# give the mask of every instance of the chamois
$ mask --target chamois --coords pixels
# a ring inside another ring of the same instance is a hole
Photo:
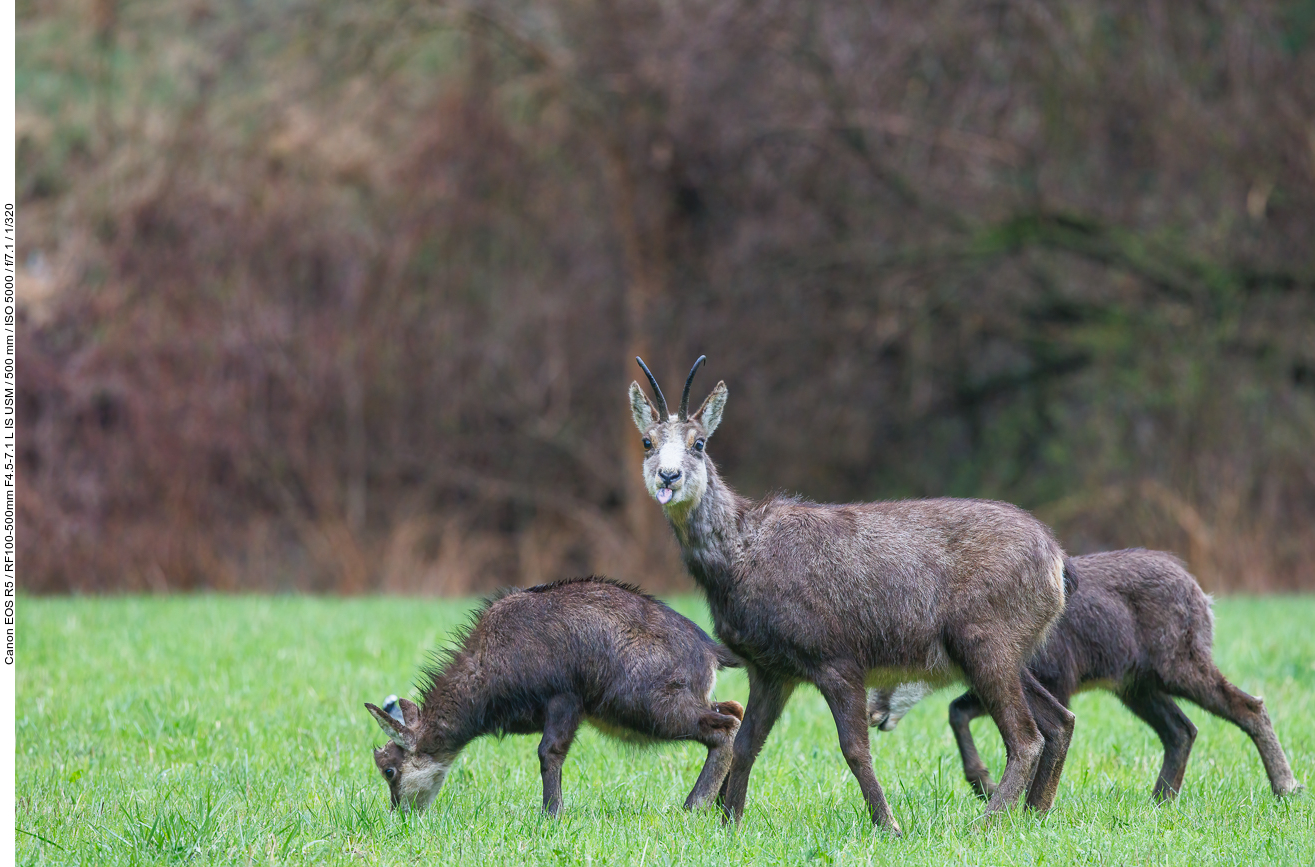
[[[710,701],[718,669],[740,665],[734,656],[689,620],[636,588],[594,577],[560,581],[506,593],[486,603],[448,654],[445,664],[428,669],[422,705],[390,696],[385,709],[365,704],[392,742],[374,751],[375,763],[389,785],[392,809],[421,810],[436,797],[455,758],[468,743],[483,734],[543,734],[538,751],[542,776],[544,811],[554,816],[562,807],[561,768],[580,723],[586,720],[605,733],[639,743],[667,740],[695,740],[709,748],[706,762],[684,806],[689,810],[712,802],[730,766],[732,743],[744,712],[739,703]]]
[[[1048,528],[1021,509],[1000,502],[946,499],[827,505],[777,495],[755,503],[738,495],[720,477],[705,447],[721,420],[729,391],[720,381],[695,414],[688,413],[689,386],[704,357],[689,372],[678,413],[670,413],[656,380],[639,358],[658,403],[654,407],[636,381],[629,388],[630,409],[646,450],[642,473],[648,490],[662,506],[679,542],[687,569],[707,597],[718,637],[744,662],[751,687],[746,713],[734,743],[734,759],[721,794],[728,821],[742,819],[751,767],[795,686],[805,681],[814,684],[825,698],[836,721],[841,749],[860,786],[874,823],[900,831],[872,768],[868,742],[865,688],[916,681],[964,681],[984,700],[1007,742],[1008,762],[1002,782],[987,807],[988,814],[1011,806],[1027,789],[1027,804],[1042,811],[1050,808],[1075,718],[1027,672],[1024,664],[1063,609],[1065,596],[1064,553]]]
[[[1068,565],[1079,578],[1063,615],[1027,667],[1056,699],[1067,706],[1073,693],[1098,688],[1110,691],[1157,733],[1164,747],[1164,760],[1152,793],[1158,802],[1174,797],[1180,790],[1197,729],[1171,698],[1182,697],[1233,723],[1249,735],[1260,753],[1273,793],[1279,797],[1300,791],[1262,702],[1232,685],[1215,666],[1212,656],[1213,621],[1209,599],[1181,562],[1170,553],[1130,548],[1073,558]],[[950,704],[949,719],[964,762],[965,776],[982,798],[995,788],[976,748],[968,724],[983,713],[983,705],[971,692]],[[908,684],[895,689],[873,689],[869,697],[870,722],[883,731],[890,731],[917,701],[932,691],[926,684]]]

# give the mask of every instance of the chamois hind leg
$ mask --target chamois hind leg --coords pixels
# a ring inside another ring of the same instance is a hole
[[[1153,792],[1154,798],[1160,802],[1174,798],[1181,789],[1187,763],[1197,731],[1193,723],[1167,694],[1157,689],[1133,689],[1120,697],[1127,708],[1153,728],[1162,742],[1164,749],[1164,759]]]
[[[866,692],[862,670],[846,667],[825,668],[814,681],[830,708],[836,723],[841,748],[850,769],[858,781],[874,823],[882,826],[896,836],[900,835],[900,829],[873,771],[869,742]]]
[[[745,711],[737,702],[716,702],[712,709],[700,708],[697,712],[697,734],[694,738],[708,747],[708,755],[700,774],[684,805],[685,809],[695,809],[705,807],[715,799],[731,767],[734,741]]]
[[[984,708],[973,692],[967,692],[956,699],[949,705],[949,722],[961,755],[966,780],[970,783],[977,795],[984,800],[989,799],[996,787],[986,767],[977,750],[970,728],[970,722],[986,713]]]
[[[747,794],[748,779],[754,762],[768,735],[778,719],[795,685],[766,677],[757,668],[746,666],[750,684],[748,704],[734,741],[731,768],[722,784],[719,800],[725,811],[724,820],[738,822],[743,816]]]
[[[546,706],[544,731],[538,751],[543,783],[543,811],[555,817],[562,805],[561,772],[563,763],[581,721],[582,705],[578,696],[562,694],[551,698]]]
[[[1303,787],[1295,780],[1287,759],[1275,734],[1262,700],[1247,694],[1230,683],[1211,662],[1202,677],[1192,677],[1190,681],[1166,684],[1169,693],[1189,699],[1204,709],[1233,723],[1249,735],[1258,749],[1274,794],[1280,797],[1302,791]]]
[[[949,648],[959,651],[957,661],[971,688],[996,723],[1006,747],[1006,766],[999,783],[989,800],[986,809],[987,814],[1001,811],[1013,805],[1029,787],[1034,776],[1046,742],[1032,715],[1024,692],[1021,665],[1015,667],[1002,659],[998,648],[988,646],[984,642],[967,648]]]
[[[1045,741],[1035,774],[1028,791],[1027,806],[1042,812],[1048,811],[1053,803],[1074,729],[1075,717],[1060,699],[1050,693],[1028,669],[1024,668],[1022,672],[1023,683],[1029,706]]]

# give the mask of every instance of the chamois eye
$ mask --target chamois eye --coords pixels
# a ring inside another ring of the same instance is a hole
[[[384,774],[386,778],[391,781],[396,775],[396,770],[390,766],[389,768],[385,769]]]
[[[643,446],[646,450],[650,450],[652,447],[652,442],[648,437],[644,437],[642,441]]]
[[[705,443],[704,439],[700,438],[695,441],[694,445],[694,449],[699,452],[702,452],[704,449]]]

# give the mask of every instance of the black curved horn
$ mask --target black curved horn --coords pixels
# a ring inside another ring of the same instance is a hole
[[[692,381],[698,369],[706,360],[706,355],[701,355],[694,364],[687,378],[684,388],[680,406],[680,420],[687,420],[689,395]]]
[[[665,399],[655,378],[640,357],[636,356],[636,360],[648,379],[655,394],[658,406],[660,420],[665,420],[669,414]]]

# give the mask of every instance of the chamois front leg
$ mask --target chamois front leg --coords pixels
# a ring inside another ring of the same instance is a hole
[[[954,700],[949,707],[949,722],[960,753],[966,779],[980,798],[987,801],[994,792],[996,788],[989,771],[978,753],[970,728],[970,723],[985,713],[983,706],[973,693],[968,692]]]
[[[793,691],[794,685],[763,676],[756,668],[747,666],[750,688],[748,704],[734,741],[731,768],[722,785],[719,800],[724,810],[724,821],[740,821],[743,816],[747,795],[748,780],[754,762],[772,728],[778,720],[787,700]]]
[[[869,809],[874,825],[880,825],[896,836],[901,836],[901,831],[873,771],[870,750],[866,695],[862,671],[850,666],[825,669],[814,682],[828,703],[836,723],[840,746],[851,771],[857,779]]]
[[[1120,696],[1126,707],[1154,729],[1164,746],[1164,759],[1153,790],[1153,796],[1158,803],[1175,798],[1181,789],[1188,760],[1197,732],[1196,727],[1170,697],[1157,689],[1142,688],[1132,690]]]
[[[558,695],[549,700],[545,713],[544,733],[538,750],[543,784],[543,811],[554,817],[562,807],[561,772],[563,763],[581,721],[582,705],[579,697],[570,695]]]

